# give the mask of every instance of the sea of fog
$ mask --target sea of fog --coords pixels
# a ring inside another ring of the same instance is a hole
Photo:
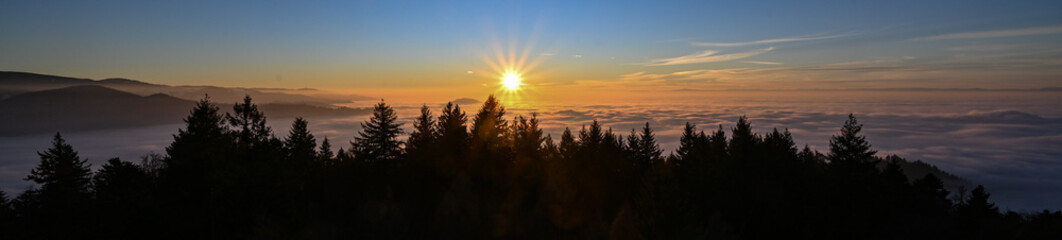
[[[667,151],[674,150],[683,126],[687,121],[708,132],[722,127],[728,130],[740,115],[748,116],[755,132],[763,133],[775,128],[792,132],[797,144],[826,152],[830,135],[836,134],[849,113],[853,113],[865,125],[864,132],[878,154],[896,154],[911,160],[921,160],[986,187],[993,194],[992,199],[1005,209],[1021,211],[1037,211],[1043,209],[1062,209],[1062,95],[1057,92],[1012,92],[982,91],[953,92],[943,91],[789,92],[719,92],[677,93],[664,98],[601,102],[581,101],[577,104],[550,102],[548,94],[503,100],[510,116],[537,114],[545,131],[557,139],[566,126],[574,131],[596,119],[620,134],[625,135],[649,122],[656,132],[658,140]],[[117,157],[129,161],[137,161],[148,153],[163,153],[181,124],[137,128],[63,133],[64,138],[97,169],[108,158]],[[32,186],[24,178],[39,160],[36,152],[48,149],[53,133],[28,136],[0,136],[0,189],[16,194]],[[311,118],[309,128],[318,139],[328,136],[334,148],[347,147],[367,116],[339,118]],[[389,101],[398,111],[407,130],[423,102]],[[268,120],[278,137],[286,136],[292,119],[272,119]],[[463,109],[473,115],[479,104],[466,104]],[[442,103],[426,103],[437,114]],[[354,104],[354,106],[370,106],[370,102]]]

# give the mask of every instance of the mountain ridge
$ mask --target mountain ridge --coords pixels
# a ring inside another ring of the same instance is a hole
[[[0,71],[0,99],[6,99],[19,94],[82,85],[97,85],[146,96],[157,93],[162,93],[182,99],[194,101],[199,99],[206,95],[219,102],[236,102],[241,101],[243,97],[248,95],[256,99],[257,103],[286,102],[292,102],[323,106],[342,103],[349,103],[353,101],[374,100],[378,98],[357,95],[329,93],[324,91],[317,90],[274,88],[241,88],[210,86],[175,86],[151,83],[138,80],[123,78],[108,78],[100,80],[52,75],[36,73],[11,71]]]
[[[0,126],[0,136],[12,136],[53,132],[82,131],[139,127],[165,124],[180,123],[196,102],[160,93],[144,96],[99,85],[79,85],[63,88],[24,93],[0,100]],[[259,103],[259,107],[277,117],[348,116],[367,114],[369,110],[342,107],[336,108],[324,107],[316,105],[294,103]],[[227,103],[218,103],[224,112],[227,108]]]

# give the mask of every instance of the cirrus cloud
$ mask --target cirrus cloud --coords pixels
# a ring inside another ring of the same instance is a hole
[[[655,59],[645,65],[647,66],[656,66],[675,65],[717,62],[728,61],[746,58],[762,54],[774,50],[773,46],[767,48],[745,52],[717,55],[718,51],[710,50],[679,57],[660,59]]]

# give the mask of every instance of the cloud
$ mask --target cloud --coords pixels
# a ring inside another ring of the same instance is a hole
[[[938,40],[961,39],[999,38],[1000,37],[1012,37],[1023,36],[1038,35],[1055,34],[1062,33],[1062,25],[1057,25],[1051,26],[1026,28],[1002,30],[971,32],[954,33],[918,38],[912,40]]]
[[[993,44],[992,44],[979,44],[975,45],[971,45],[950,47],[945,50],[952,51],[975,52],[979,52],[998,51],[1009,50],[1018,47],[1018,45]]]
[[[674,65],[716,62],[727,61],[741,59],[758,55],[771,51],[775,48],[769,46],[768,48],[746,52],[729,54],[717,55],[718,51],[708,50],[702,52],[680,57],[661,59],[655,59],[645,65],[649,66],[655,66]]]
[[[696,123],[700,130],[714,131],[721,123],[728,133],[738,116],[746,115],[751,119],[754,131],[762,134],[774,128],[789,129],[800,146],[807,144],[820,151],[827,151],[830,136],[836,134],[849,112],[854,112],[861,122],[868,139],[881,154],[897,154],[910,160],[922,160],[987,187],[996,202],[1003,208],[1035,210],[1045,208],[1059,209],[1057,199],[1062,199],[1062,151],[1062,108],[1052,107],[1059,104],[1030,104],[1030,93],[978,95],[976,106],[966,104],[968,97],[944,98],[938,93],[861,92],[857,93],[787,92],[714,92],[696,97],[662,103],[640,102],[636,104],[584,105],[545,105],[510,110],[507,116],[524,115],[537,111],[544,131],[558,140],[565,126],[574,131],[596,119],[619,134],[628,134],[631,128],[638,128],[649,121],[656,132],[659,143],[668,151],[676,149],[684,122]],[[142,155],[152,151],[161,153],[172,140],[172,135],[181,124],[152,127],[95,132],[64,133],[64,137],[96,168],[109,157],[120,157],[124,160],[135,161]],[[10,193],[16,193],[29,187],[29,183],[21,179],[40,161],[34,152],[47,149],[51,135],[0,138],[0,172],[0,188]],[[310,129],[319,140],[327,135],[335,148],[349,148],[348,144],[368,116],[335,119],[321,118],[310,119]],[[395,105],[404,128],[409,128],[421,104]],[[276,134],[283,136],[290,127],[291,119],[271,119],[270,123]],[[673,77],[696,76],[711,71],[686,71],[667,75]],[[655,75],[643,72],[626,75],[633,78]],[[837,101],[839,96],[847,96],[856,101]],[[440,107],[429,103],[433,111],[437,113]],[[476,108],[462,107],[468,113]],[[1032,93],[1046,96],[1051,93]]]
[[[694,46],[715,47],[733,47],[755,45],[778,43],[801,41],[820,40],[824,39],[828,39],[847,36],[852,34],[837,34],[839,35],[817,36],[797,37],[781,38],[761,40],[744,42],[722,43],[714,42],[691,42],[690,44]]]
[[[768,65],[781,65],[784,63],[779,62],[761,61],[742,61],[740,62],[753,64]]]

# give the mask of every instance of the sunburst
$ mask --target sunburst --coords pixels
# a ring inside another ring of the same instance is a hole
[[[544,58],[539,55],[541,57],[532,58],[532,54],[534,47],[534,37],[529,38],[521,48],[517,36],[511,36],[507,43],[507,47],[502,47],[503,43],[494,37],[491,42],[491,51],[482,55],[483,61],[490,67],[491,71],[487,71],[490,75],[492,79],[497,79],[496,88],[494,91],[495,95],[507,105],[515,105],[522,104],[526,98],[536,91],[536,81],[541,81],[541,75],[534,69],[543,62]]]

